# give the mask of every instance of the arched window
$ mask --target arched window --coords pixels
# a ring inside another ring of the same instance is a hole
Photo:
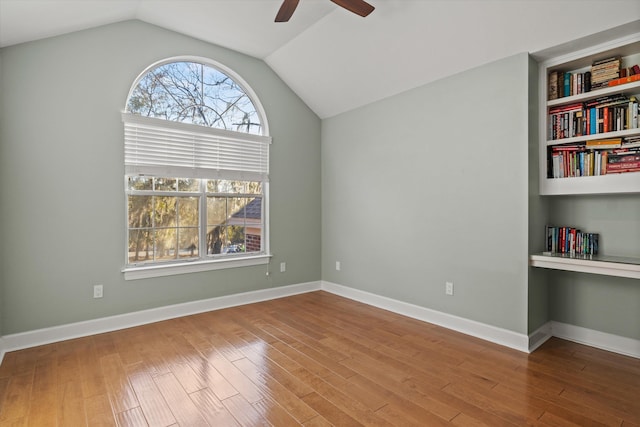
[[[127,111],[139,115],[227,130],[256,134],[262,134],[261,120],[254,104],[242,85],[218,69],[200,62],[178,61],[155,66],[144,73],[133,88],[127,103]]]
[[[176,59],[152,65],[142,73],[131,89],[123,116],[125,140],[125,192],[127,196],[127,239],[125,275],[129,278],[144,277],[268,262],[267,206],[269,137],[265,135],[267,128],[264,113],[253,92],[234,72],[207,60]]]

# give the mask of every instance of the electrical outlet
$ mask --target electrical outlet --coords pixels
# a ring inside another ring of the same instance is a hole
[[[286,270],[286,262],[281,262],[280,265],[280,272],[285,272]]]
[[[341,269],[341,265],[340,261],[336,261],[335,266],[336,271],[340,271]]]
[[[454,293],[454,286],[452,282],[446,282],[445,285],[445,294],[448,295],[452,296]]]
[[[101,284],[97,285],[94,285],[93,288],[93,298],[102,298],[103,296],[103,285]]]

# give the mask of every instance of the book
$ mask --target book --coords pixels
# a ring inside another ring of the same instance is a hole
[[[551,72],[548,77],[548,100],[558,99],[558,72]]]
[[[615,86],[617,85],[629,83],[640,80],[640,73],[629,76],[616,79],[608,81],[608,86]]]
[[[595,61],[592,63],[592,67],[601,66],[601,65],[616,61],[620,61],[621,56],[614,56],[610,57]]]
[[[624,166],[612,168],[611,165],[608,166],[609,172],[607,173],[612,174],[617,174],[635,172],[640,172],[640,162],[638,162],[637,165],[630,165],[627,167],[622,167]],[[618,165],[613,165],[616,166]]]
[[[585,143],[586,148],[602,149],[606,149],[617,148],[621,147],[622,143],[622,138],[609,138],[611,139],[594,140],[590,140]]]
[[[588,71],[584,73],[584,92],[590,92],[591,90],[591,73],[592,72]]]
[[[595,107],[591,107],[593,108],[590,108],[590,134],[597,134],[598,132],[598,125],[597,127],[598,117],[597,110]]]

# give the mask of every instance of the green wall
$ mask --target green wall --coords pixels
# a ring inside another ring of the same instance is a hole
[[[4,48],[0,65],[0,140],[2,144],[0,174],[2,257],[2,288],[6,302],[1,308],[4,319],[0,325],[4,335],[162,306],[271,287],[320,280],[320,120],[279,78],[263,61],[137,21],[128,21],[71,34]],[[123,190],[123,126],[120,115],[134,79],[149,65],[160,60],[179,55],[189,55],[210,58],[233,69],[255,90],[265,109],[273,141],[271,150],[270,203],[272,266],[287,261],[286,274],[273,267],[267,278],[267,266],[238,268],[125,282],[122,272],[125,244],[125,200]],[[92,285],[104,283],[104,299],[92,299]]]
[[[556,271],[549,271],[551,319],[557,321],[635,339],[640,339],[640,281],[636,279],[621,278],[597,275]],[[555,197],[549,197],[551,224],[574,226],[586,231],[600,233],[600,248],[603,254],[640,257],[640,199],[637,194],[623,195]]]
[[[525,54],[519,54],[453,76],[323,121],[322,126],[322,275],[325,280],[525,334],[527,334],[528,185],[529,57]],[[454,281],[454,297],[445,296],[445,281]],[[335,261],[341,261],[341,271],[335,271]]]

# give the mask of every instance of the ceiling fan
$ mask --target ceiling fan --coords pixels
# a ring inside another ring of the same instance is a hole
[[[331,1],[348,10],[360,16],[365,17],[371,13],[375,8],[371,5],[363,0],[331,0]],[[293,14],[300,0],[284,0],[275,18],[275,22],[287,22]]]

